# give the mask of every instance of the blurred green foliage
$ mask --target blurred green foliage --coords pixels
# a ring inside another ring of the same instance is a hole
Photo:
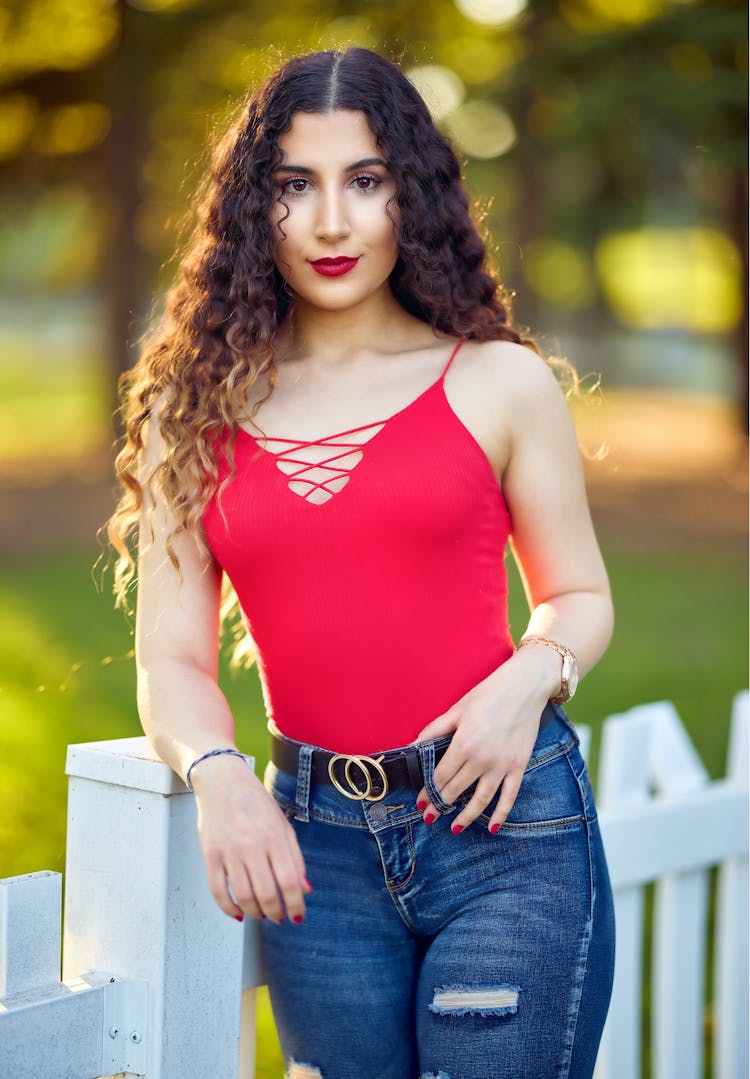
[[[403,63],[464,159],[467,184],[487,212],[486,225],[505,285],[516,291],[517,319],[535,329],[573,312],[578,319],[619,321],[632,326],[685,326],[698,334],[737,333],[737,353],[743,354],[746,183],[747,9],[739,0],[520,0],[515,4],[481,0],[343,4],[338,0],[283,0],[272,7],[236,0],[0,0],[0,243],[11,255],[0,263],[0,289],[94,288],[110,311],[110,367],[114,374],[133,359],[127,344],[175,273],[175,255],[191,221],[191,197],[207,165],[207,147],[244,95],[286,57],[302,51],[357,44],[377,49]],[[647,229],[713,229],[724,245],[693,248],[696,271],[688,281],[679,243],[656,245]],[[612,232],[639,253],[613,265],[602,246]]]

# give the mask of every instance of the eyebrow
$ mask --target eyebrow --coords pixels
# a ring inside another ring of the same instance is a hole
[[[371,157],[362,159],[346,166],[344,171],[348,172],[365,167],[376,165],[380,165],[387,168],[386,162],[377,157]],[[284,171],[295,172],[314,176],[315,170],[304,166],[289,164],[277,166],[276,171]]]

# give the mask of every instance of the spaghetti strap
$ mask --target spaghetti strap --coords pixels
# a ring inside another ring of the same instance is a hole
[[[446,374],[452,363],[454,358],[467,338],[461,337],[454,348],[447,363],[444,368],[442,373],[438,381],[441,382],[444,380]]]

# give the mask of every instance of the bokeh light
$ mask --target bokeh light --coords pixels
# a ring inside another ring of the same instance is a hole
[[[32,139],[33,148],[40,153],[51,155],[77,154],[88,151],[102,143],[111,126],[110,110],[105,106],[94,102],[74,103],[47,110],[40,114]]]
[[[115,41],[119,30],[118,12],[110,0],[78,0],[65,4],[49,2],[14,5],[13,15],[0,7],[0,68],[5,79],[46,66],[63,71],[74,70],[91,63],[103,55]]]
[[[471,85],[480,85],[512,71],[514,67],[524,56],[524,45],[518,34],[489,35],[482,32],[481,36],[461,36],[448,43],[445,53],[451,65],[464,83]]]
[[[611,234],[600,241],[596,251],[596,263],[604,291],[615,314],[623,323],[642,328],[681,327],[697,332],[712,333],[728,331],[736,324],[741,312],[742,296],[739,252],[729,237],[719,230],[699,227],[671,228],[648,227],[638,230]]]
[[[451,137],[462,151],[469,156],[481,159],[495,158],[507,152],[517,142],[517,134],[515,126],[509,114],[501,107],[491,102],[483,100],[469,100],[445,117],[445,124]]]
[[[560,0],[560,13],[573,29],[579,32],[592,34],[610,31],[621,26],[634,26],[659,16],[665,5],[664,0]]]
[[[17,153],[28,140],[33,130],[38,109],[34,99],[20,91],[2,96],[0,100],[0,160],[11,157]]]
[[[527,5],[526,0],[455,0],[456,6],[461,13],[473,21],[483,25],[496,27],[513,21],[524,11]]]
[[[435,120],[439,121],[459,107],[467,94],[463,82],[450,68],[439,65],[422,65],[407,69],[406,75],[420,93]]]
[[[525,280],[541,298],[561,308],[572,310],[583,308],[591,303],[596,293],[594,274],[584,253],[573,245],[552,237],[539,237],[524,245],[521,266]]]
[[[159,13],[171,13],[189,9],[198,6],[202,0],[127,0],[129,6],[141,11]]]

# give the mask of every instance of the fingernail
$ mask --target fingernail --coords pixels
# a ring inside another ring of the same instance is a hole
[[[419,811],[423,811],[426,809],[428,802],[423,799],[419,799],[416,804]]]
[[[238,922],[242,922],[244,918],[243,914],[238,916],[233,916]]]
[[[458,834],[464,829],[464,826],[460,824],[455,824],[451,826],[451,830],[455,836]]]
[[[304,886],[309,890],[313,890],[313,888],[308,879],[304,874],[302,879]]]
[[[501,826],[499,823],[495,823],[491,825],[489,829],[492,834],[496,834],[499,830]]]
[[[303,916],[299,915],[295,916],[292,919],[295,924],[301,924],[303,921]]]
[[[425,823],[429,825],[437,819],[436,815],[432,813],[428,813],[424,818]]]

